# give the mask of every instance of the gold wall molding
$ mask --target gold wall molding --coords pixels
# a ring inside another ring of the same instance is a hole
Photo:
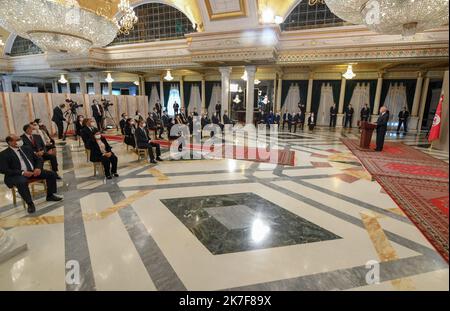
[[[210,1],[214,1],[212,0],[204,0],[207,10],[210,21],[221,20],[238,18],[243,17],[247,17],[247,10],[245,0],[239,0],[240,10],[236,11],[227,12],[221,13],[214,13],[213,10],[212,6]]]

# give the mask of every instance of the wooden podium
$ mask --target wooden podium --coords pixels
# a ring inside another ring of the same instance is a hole
[[[373,124],[366,121],[362,121],[360,125],[360,126],[362,130],[360,142],[360,147],[364,149],[368,149],[370,148],[371,140],[373,133],[377,126],[376,124]]]

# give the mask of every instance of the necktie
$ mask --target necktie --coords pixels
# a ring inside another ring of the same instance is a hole
[[[33,135],[32,136],[31,134],[29,138],[33,146],[37,145],[35,143],[35,141]]]
[[[28,171],[33,171],[33,168],[30,162],[24,152],[19,148],[19,153],[22,159],[25,163],[27,170]]]

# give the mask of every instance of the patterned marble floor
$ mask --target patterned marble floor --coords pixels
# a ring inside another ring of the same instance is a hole
[[[289,290],[449,290],[448,265],[377,183],[372,181],[356,159],[340,141],[341,137],[357,138],[357,131],[318,129],[313,133],[280,134],[280,143],[296,151],[296,166],[291,167],[237,160],[197,160],[165,161],[154,167],[140,161],[120,143],[113,143],[114,150],[119,157],[121,178],[109,181],[93,176],[93,166],[87,162],[83,149],[74,141],[59,149],[59,158],[65,173],[59,189],[65,200],[61,203],[49,204],[38,198],[38,213],[30,218],[20,205],[13,207],[10,191],[0,183],[0,225],[20,242],[28,243],[28,251],[0,265],[0,290]],[[418,135],[397,136],[394,132],[387,140],[402,141],[447,162],[450,158],[447,153],[429,150],[425,137]],[[80,264],[80,284],[66,284],[66,263],[76,261]],[[379,263],[379,285],[366,280],[374,261]]]

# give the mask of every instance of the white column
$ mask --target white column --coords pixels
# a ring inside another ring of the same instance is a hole
[[[202,76],[201,87],[201,96],[202,106],[202,110],[200,114],[204,112],[206,109],[206,83],[205,76]]]
[[[346,80],[347,79],[343,78],[341,80],[341,86],[339,99],[338,108],[338,113],[336,122],[337,126],[338,127],[342,127],[342,126],[344,119],[344,108],[345,100],[346,84]]]
[[[314,79],[314,73],[310,73],[308,83],[307,97],[306,110],[305,117],[308,117],[310,113],[312,105],[312,95]]]
[[[80,90],[81,94],[87,94],[87,90],[86,79],[85,74],[81,74],[80,77]]]
[[[245,69],[246,70],[248,79],[247,81],[246,108],[246,124],[253,124],[254,110],[254,83],[256,71],[256,66],[246,66]]]
[[[98,73],[94,75],[93,83],[94,85],[94,93],[97,95],[102,94],[100,79],[100,77]]]
[[[426,77],[423,84],[422,91],[420,108],[418,126],[418,131],[420,132],[422,126],[425,108],[427,100],[428,91],[429,87],[430,79],[429,77]]]
[[[229,101],[230,95],[230,76],[232,71],[232,67],[220,67],[219,70],[221,74],[221,88],[222,94],[221,99],[222,111],[226,110],[230,110],[229,107],[230,99]]]
[[[160,101],[161,105],[163,108],[163,110],[168,108],[165,107],[164,88],[164,83],[163,78],[160,78]]]
[[[111,95],[112,95],[113,86],[112,83],[108,82],[108,94]]]
[[[58,82],[57,80],[53,80],[52,84],[53,92],[54,93],[59,93]]]
[[[141,75],[140,77],[139,75],[139,95],[144,96],[146,96],[145,81],[146,83],[145,77]]]
[[[23,252],[27,250],[28,248],[26,244],[23,244],[19,245],[11,235],[7,232],[4,229],[0,228],[0,264]]]
[[[279,74],[278,77],[277,93],[276,100],[276,109],[275,109],[278,113],[278,110],[281,114],[282,100],[282,82],[283,82],[282,78],[282,74]]]
[[[420,98],[422,93],[423,79],[422,72],[418,72],[418,76],[415,91],[412,110],[411,111],[411,117],[409,118],[408,125],[408,129],[413,130],[413,131],[418,129],[418,124],[419,120],[418,113],[420,101]]]
[[[71,79],[67,78],[67,82],[66,86],[67,92],[65,93],[70,94],[71,93],[70,86],[70,80]]]
[[[377,85],[376,90],[374,102],[374,107],[372,113],[372,122],[376,121],[376,120],[378,117],[380,106],[382,89],[383,81],[383,73],[379,72],[378,75]]]
[[[3,75],[1,80],[4,93],[5,92],[13,92],[12,82],[10,76]]]
[[[184,78],[182,75],[180,78],[180,97],[181,101],[180,106],[180,111],[182,107],[183,108],[186,110],[186,105],[184,97]]]

